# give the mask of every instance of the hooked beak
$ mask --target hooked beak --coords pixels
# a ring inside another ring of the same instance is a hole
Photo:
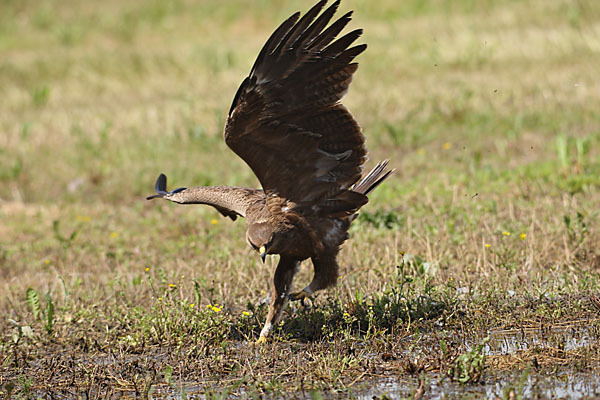
[[[264,264],[267,253],[266,255],[266,250],[265,246],[261,246],[259,249],[260,256]]]

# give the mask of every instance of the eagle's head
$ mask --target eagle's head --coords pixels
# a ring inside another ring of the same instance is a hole
[[[246,239],[249,245],[260,254],[262,261],[264,262],[267,254],[272,254],[277,252],[273,251],[276,235],[274,234],[275,230],[273,225],[267,222],[250,224],[249,225],[246,235]]]

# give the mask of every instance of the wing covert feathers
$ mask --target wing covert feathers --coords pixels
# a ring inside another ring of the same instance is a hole
[[[335,39],[350,20],[351,11],[329,24],[339,6],[338,0],[323,11],[326,1],[322,0],[301,17],[297,12],[281,24],[269,38],[260,52],[248,77],[243,81],[234,98],[226,125],[224,135],[227,145],[251,167],[267,195],[273,194],[304,206],[308,206],[338,198],[360,179],[367,152],[361,128],[340,101],[347,92],[358,65],[352,60],[367,48],[365,44],[352,46],[362,33],[360,28]]]
[[[386,170],[389,160],[384,160],[378,164],[358,182],[348,190],[342,192],[334,198],[319,202],[319,204],[313,207],[318,215],[332,217],[341,217],[351,215],[355,213],[364,205],[368,202],[368,195],[379,185],[392,174],[395,170]]]

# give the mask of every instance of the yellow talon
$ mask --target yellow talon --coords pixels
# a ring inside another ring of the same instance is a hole
[[[289,296],[289,299],[293,301],[301,300],[303,301],[309,297],[308,293],[305,291],[303,290],[295,293],[291,293]]]
[[[288,299],[292,301],[297,301],[299,300],[304,307],[311,307],[312,304],[309,293],[304,290],[288,295]]]
[[[267,337],[265,336],[260,336],[258,340],[257,339],[255,343],[253,344],[257,345],[261,345],[267,343]]]

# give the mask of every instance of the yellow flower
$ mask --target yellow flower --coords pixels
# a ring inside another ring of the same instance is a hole
[[[243,311],[242,314],[245,316],[249,316],[253,315],[251,313],[247,311]]]
[[[221,310],[221,308],[215,306],[211,306],[213,307],[211,308],[213,312],[214,311],[216,313],[220,312]]]
[[[490,248],[491,246],[491,244],[487,243],[485,245],[486,248]]]
[[[510,236],[511,234],[511,233],[507,231],[503,231],[502,234],[505,236]]]
[[[145,272],[149,272],[150,268],[148,267],[146,267],[145,270]]]
[[[52,262],[48,259],[45,259],[44,262],[45,265],[48,265]]]
[[[164,299],[162,297],[158,297],[158,301],[162,301]]]
[[[216,225],[218,224],[218,220],[217,219],[213,219],[210,221],[212,225]]]
[[[110,234],[110,238],[112,238],[113,239],[118,237],[120,235],[116,232],[111,232]]]
[[[171,288],[175,288],[178,287],[174,284],[169,284],[169,287]]]
[[[451,143],[447,142],[443,144],[442,147],[445,150],[449,150],[451,147]]]
[[[196,306],[194,305],[196,304],[193,303],[189,304],[190,309],[191,308],[194,308]]]
[[[349,317],[351,315],[347,312],[344,312],[343,316],[345,317]]]
[[[525,233],[521,233],[520,236],[521,240],[525,240],[527,236],[527,234]]]

